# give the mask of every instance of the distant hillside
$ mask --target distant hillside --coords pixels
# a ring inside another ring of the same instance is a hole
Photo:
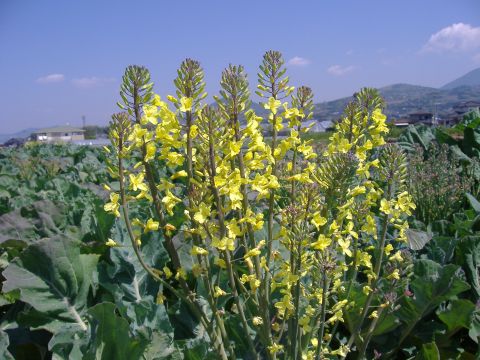
[[[480,68],[476,68],[478,69],[473,70],[462,76],[448,83],[441,88],[442,89],[446,90],[451,89],[462,86],[480,86]]]
[[[414,85],[404,84],[396,84],[381,88],[380,87],[379,91],[386,101],[386,113],[389,118],[398,118],[406,116],[411,112],[420,111],[436,112],[440,117],[445,116],[450,113],[455,105],[462,102],[471,101],[480,101],[480,84],[477,86],[462,86],[451,89],[439,89]],[[314,117],[318,120],[328,120],[332,121],[341,117],[343,110],[348,102],[352,100],[352,96],[332,101],[316,104]]]
[[[2,144],[10,139],[15,138],[20,138],[24,139],[30,136],[37,128],[29,128],[18,132],[9,134],[0,134],[0,144]]]
[[[453,111],[454,106],[467,101],[480,101],[480,67],[451,82],[438,89],[436,88],[406,84],[396,84],[380,88],[379,91],[386,101],[386,114],[390,120],[405,117],[410,113],[418,111],[423,111],[435,113],[441,118],[448,117]],[[339,99],[315,104],[314,111],[314,119],[319,122],[326,121],[334,121],[341,118],[344,108],[353,97],[347,97]],[[0,134],[0,144],[12,138],[27,138],[35,129],[31,128],[12,134]],[[262,107],[259,103],[252,102],[252,107],[258,116],[266,118],[269,112]],[[245,120],[242,116],[239,120],[243,123]],[[269,127],[266,121],[262,126]]]

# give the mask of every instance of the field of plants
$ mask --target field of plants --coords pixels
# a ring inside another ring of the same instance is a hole
[[[328,141],[309,135],[304,121],[313,115],[313,93],[307,86],[291,87],[280,52],[268,51],[261,60],[256,91],[269,115],[262,119],[251,110],[249,86],[243,67],[230,65],[223,71],[215,104],[207,104],[203,71],[198,62],[187,58],[180,66],[175,80],[176,96],[156,96],[146,67],[128,66],[123,77],[118,104],[121,112],[113,115],[110,125],[111,147],[101,148],[68,145],[27,143],[23,148],[0,148],[0,359],[103,359],[107,360],[164,359],[280,359],[478,359],[480,347],[480,112],[470,112],[454,130],[421,126],[410,127],[390,143],[384,102],[376,90],[365,88],[356,93]]]

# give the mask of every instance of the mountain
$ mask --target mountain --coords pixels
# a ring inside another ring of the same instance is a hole
[[[410,113],[418,111],[423,111],[435,113],[440,117],[445,117],[452,113],[454,106],[467,101],[480,101],[480,84],[476,86],[461,86],[450,89],[440,89],[415,85],[403,84],[396,84],[377,89],[386,101],[386,115],[390,118],[397,118],[406,117]],[[343,110],[352,97],[348,97],[340,99],[316,104],[314,111],[314,118],[321,121],[326,120],[335,120],[342,116]]]
[[[37,128],[28,128],[18,132],[9,134],[0,134],[0,144],[2,144],[10,139],[15,138],[24,139],[30,136]]]
[[[480,86],[480,68],[476,68],[478,69],[473,70],[462,76],[444,85],[441,89],[447,90],[462,86]]]
[[[378,89],[381,95],[386,100],[386,108],[385,112],[389,119],[395,119],[407,117],[409,113],[420,111],[433,113],[442,118],[448,118],[453,112],[456,105],[471,101],[480,102],[480,67],[451,82],[440,88],[436,88],[407,84],[396,84],[383,87]],[[341,117],[345,107],[352,99],[352,97],[345,97],[333,101],[323,102],[315,104],[314,111],[314,118],[317,122],[328,121],[335,121]],[[26,138],[37,129],[31,128],[12,134],[0,134],[0,144],[12,138]],[[251,106],[257,115],[265,118],[268,117],[268,112],[260,103],[252,102]],[[243,117],[239,120],[243,123],[245,120]],[[265,121],[264,127],[270,126]]]

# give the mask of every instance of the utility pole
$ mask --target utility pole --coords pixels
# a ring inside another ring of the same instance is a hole
[[[82,126],[84,130],[86,126],[86,116],[84,115],[82,115]]]

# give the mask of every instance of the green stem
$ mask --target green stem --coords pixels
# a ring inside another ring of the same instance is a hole
[[[323,344],[324,331],[325,327],[326,310],[326,306],[327,300],[326,301],[327,288],[328,284],[327,283],[327,277],[325,271],[322,278],[323,285],[322,288],[322,302],[320,320],[321,321],[320,326],[317,337],[318,343],[316,351],[316,360],[322,359],[321,358],[321,352]]]
[[[372,290],[369,294],[366,301],[358,324],[354,331],[351,335],[347,344],[347,347],[350,348],[355,340],[357,334],[360,334],[361,329],[364,321],[368,312],[375,293],[377,288],[384,252],[388,225],[389,215],[385,214],[384,217],[383,225],[380,243],[380,246],[378,250],[378,255],[374,270],[375,279],[372,285]],[[388,195],[390,192],[390,185],[387,193]]]
[[[212,330],[212,325],[201,310],[196,302],[192,300],[194,296],[191,292],[186,296],[177,290],[152,270],[145,262],[138,246],[131,224],[129,216],[125,192],[124,177],[123,165],[120,154],[119,154],[118,161],[119,174],[120,194],[121,199],[123,216],[125,221],[130,240],[136,256],[143,269],[153,278],[171,291],[173,295],[184,301],[192,312],[203,325],[222,360],[228,360],[222,341],[219,342],[217,334]],[[122,152],[123,146],[120,140],[119,153]]]
[[[220,237],[222,238],[225,236],[226,230],[223,210],[218,189],[215,184],[216,169],[214,143],[212,123],[209,118],[209,148],[210,186],[213,193],[217,209],[220,228]],[[240,316],[241,321],[250,350],[255,359],[258,359],[258,355],[256,352],[254,344],[249,334],[249,329],[245,314],[243,305],[240,299],[235,280],[231,257],[230,251],[226,248],[225,255],[225,259],[230,285],[234,299],[236,305]]]
[[[360,349],[358,360],[362,360],[365,359],[365,353],[371,338],[378,322],[381,315],[382,315],[384,308],[382,307],[378,310],[377,317],[373,319],[371,323],[365,336],[365,339]]]

